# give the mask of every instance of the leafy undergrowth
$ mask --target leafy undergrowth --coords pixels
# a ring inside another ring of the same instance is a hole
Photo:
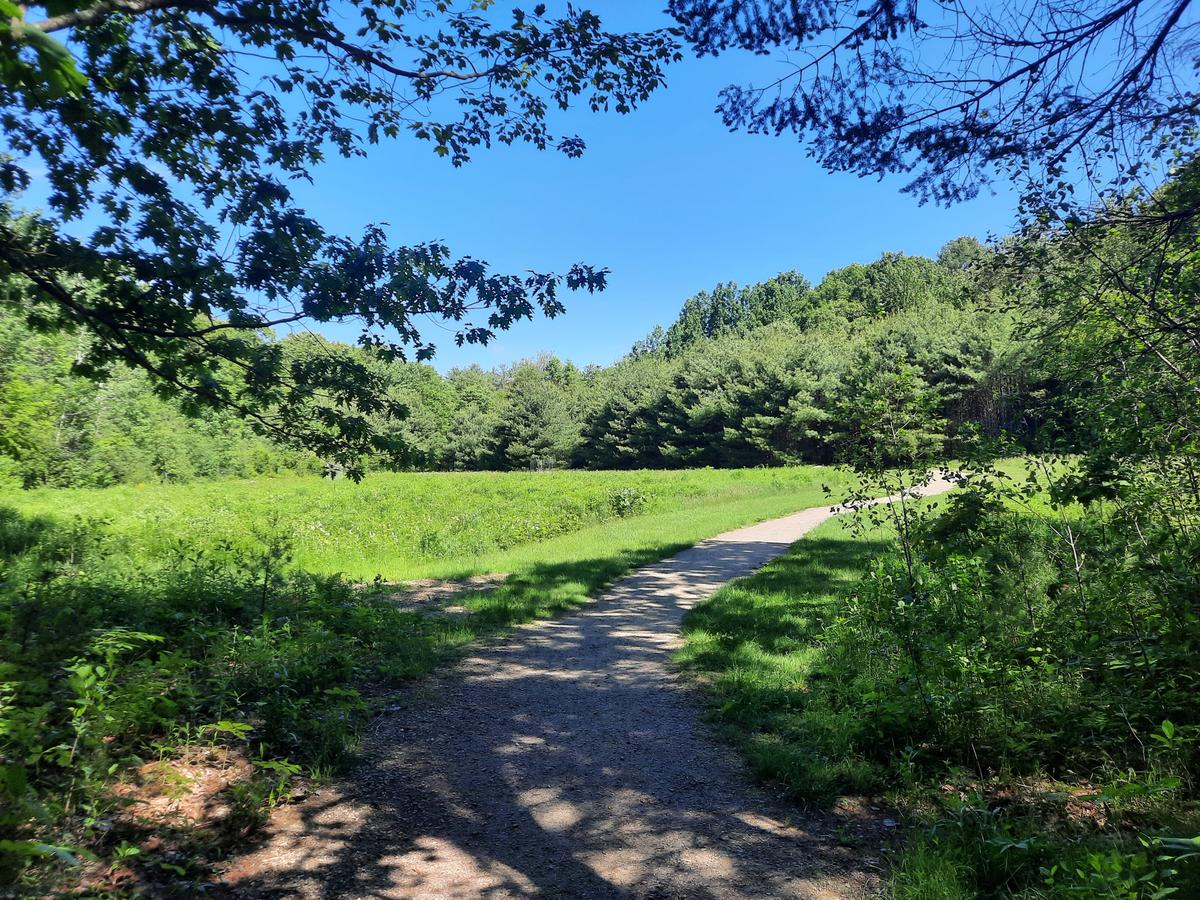
[[[742,750],[756,773],[804,803],[830,804],[841,795],[875,795],[904,812],[906,845],[892,862],[891,890],[895,898],[1019,897],[1023,898],[1200,896],[1200,806],[1197,801],[1200,694],[1196,689],[1200,628],[1194,605],[1196,546],[1186,547],[1184,536],[1143,535],[1156,551],[1147,562],[1114,551],[1115,524],[1097,509],[1057,523],[1040,516],[1048,504],[1026,504],[1023,511],[967,491],[920,525],[911,575],[893,534],[886,529],[847,531],[839,521],[825,524],[764,571],[725,588],[685,619],[686,643],[678,658],[708,684],[713,719],[724,735]]]
[[[421,575],[501,570],[512,574],[496,589],[455,599],[468,612],[457,616],[426,616],[390,599],[393,589],[385,582],[357,584],[336,574],[314,574],[297,565],[286,522],[198,550],[187,533],[177,533],[176,551],[142,555],[132,564],[127,535],[102,523],[0,511],[0,881],[26,892],[194,893],[211,875],[211,866],[233,847],[244,844],[273,805],[287,800],[300,775],[323,777],[351,759],[362,729],[395,685],[424,674],[477,638],[578,605],[627,570],[657,560],[714,533],[824,502],[816,468],[775,479],[722,472],[732,486],[654,513],[623,488],[609,502],[613,520],[477,558],[430,560]],[[737,486],[745,480],[760,487],[746,492]],[[717,474],[700,473],[712,485]]]

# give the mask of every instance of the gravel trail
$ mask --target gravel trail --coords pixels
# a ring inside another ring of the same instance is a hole
[[[832,514],[820,507],[723,534],[621,579],[579,612],[520,628],[415,688],[402,707],[379,718],[366,741],[362,761],[346,778],[277,813],[260,847],[232,863],[225,877],[245,897],[554,898],[647,898],[862,897],[875,889],[873,849],[882,831],[870,812],[856,820],[803,812],[752,781],[740,756],[710,736],[697,699],[671,664],[684,614],[723,585],[768,563]],[[838,845],[847,826],[867,837],[855,850]],[[925,494],[949,489],[938,481]]]

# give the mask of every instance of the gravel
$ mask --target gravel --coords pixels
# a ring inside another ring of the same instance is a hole
[[[712,738],[696,696],[669,658],[680,643],[683,614],[727,582],[763,566],[832,514],[823,507],[726,533],[624,578],[576,614],[519,628],[414,689],[404,704],[378,719],[365,743],[362,761],[350,775],[277,812],[259,847],[231,863],[224,875],[237,897],[553,898],[645,898],[862,897],[878,888],[874,858],[888,828],[854,823],[867,845],[841,846],[847,823],[835,813],[804,812],[752,781],[741,757]]]

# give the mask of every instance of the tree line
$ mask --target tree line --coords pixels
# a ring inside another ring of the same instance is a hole
[[[815,286],[794,271],[745,288],[728,282],[690,297],[668,328],[658,327],[611,367],[579,367],[550,354],[487,371],[475,365],[441,374],[429,365],[386,360],[368,351],[304,334],[273,341],[294,366],[348,356],[378,381],[398,415],[377,414],[369,424],[399,449],[400,468],[424,470],[522,469],[531,466],[598,468],[727,467],[831,461],[853,428],[855,406],[884,378],[903,373],[931,397],[929,434],[949,446],[972,432],[1020,428],[1019,344],[1014,338],[1014,316],[999,302],[985,264],[993,254],[972,238],[949,243],[935,260],[897,253],[832,271]],[[142,371],[117,368],[104,380],[84,378],[71,371],[92,338],[85,332],[39,334],[12,313],[0,313],[0,411],[0,472],[21,485],[85,486],[321,470],[323,459],[276,443],[230,411],[181,407]],[[395,458],[377,456],[368,465],[397,467]]]
[[[328,155],[363,156],[377,143],[409,136],[457,167],[494,144],[524,143],[577,158],[587,150],[584,137],[561,130],[557,113],[571,106],[629,114],[666,86],[667,72],[689,52],[702,57],[738,50],[780,56],[781,76],[764,85],[730,84],[719,94],[717,110],[731,129],[766,135],[793,135],[825,170],[909,177],[906,189],[922,200],[951,205],[999,179],[1018,189],[1023,223],[1076,221],[1158,185],[1166,168],[1195,153],[1197,88],[1189,58],[1199,26],[1186,0],[1157,4],[1136,0],[1081,4],[1028,0],[991,10],[964,4],[877,3],[872,0],[674,0],[641,31],[610,31],[596,12],[570,4],[517,5],[384,0],[239,3],[226,0],[60,0],[41,4],[2,1],[0,11],[10,26],[0,38],[0,277],[20,289],[0,299],[38,331],[91,332],[73,366],[78,373],[102,379],[116,364],[137,368],[194,408],[231,411],[280,443],[314,452],[357,477],[369,455],[401,462],[403,449],[369,426],[388,406],[389,391],[350,353],[296,359],[255,335],[265,328],[338,322],[358,330],[358,342],[394,358],[429,359],[436,349],[417,324],[432,318],[465,344],[484,343],[521,320],[563,312],[567,291],[603,291],[608,270],[583,262],[561,272],[497,273],[477,257],[457,256],[442,241],[396,246],[382,226],[368,223],[359,234],[337,234],[304,209],[288,185],[311,178]],[[21,196],[38,169],[50,188],[45,210],[27,210]]]

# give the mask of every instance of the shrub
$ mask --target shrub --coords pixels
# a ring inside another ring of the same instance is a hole
[[[184,746],[204,736],[254,747],[260,774],[300,764],[325,771],[344,763],[370,713],[355,684],[411,674],[427,666],[430,640],[417,640],[421,630],[439,627],[356,590],[339,577],[317,577],[283,568],[289,552],[277,533],[262,533],[257,540],[212,555],[179,553],[166,562],[131,572],[113,546],[83,519],[61,526],[8,513],[0,515],[0,814],[0,878],[18,879],[71,833],[73,842],[97,846],[105,841],[105,823],[119,804],[108,787],[128,764]],[[256,818],[246,803],[273,801],[279,787],[247,785],[232,800],[246,821]]]
[[[646,497],[642,492],[634,488],[627,487],[609,491],[608,502],[612,515],[621,518],[637,515],[642,511],[646,504]]]

